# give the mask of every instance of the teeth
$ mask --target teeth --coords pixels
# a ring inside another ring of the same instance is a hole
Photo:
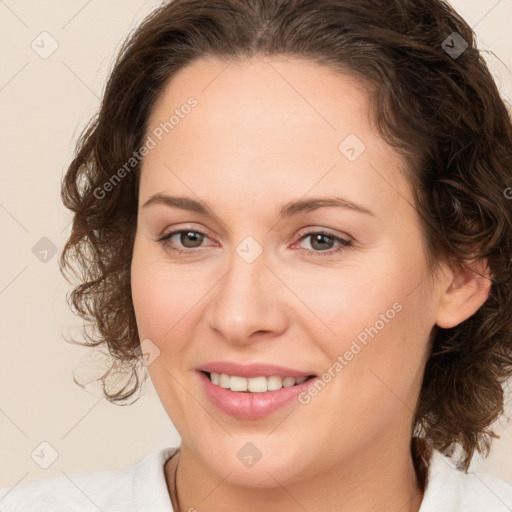
[[[272,376],[267,378],[263,376],[251,378],[246,378],[238,376],[230,376],[226,374],[221,374],[214,372],[210,372],[210,379],[213,384],[218,385],[223,388],[238,392],[245,392],[262,393],[262,392],[279,390],[283,387],[290,387],[305,381],[306,377],[295,378],[289,377]]]
[[[247,391],[248,389],[248,380],[245,378],[235,376],[231,376],[230,378],[229,387],[232,391],[240,391],[238,392]],[[251,391],[253,391],[252,388]]]

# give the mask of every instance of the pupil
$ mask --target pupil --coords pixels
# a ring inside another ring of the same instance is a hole
[[[316,247],[316,248],[323,249],[329,249],[332,244],[332,240],[331,239],[330,241],[328,236],[323,234],[317,234],[317,235],[313,237],[313,241],[312,246],[315,248],[315,245],[318,240],[320,240],[320,245],[322,245],[321,239],[322,240],[323,238],[324,242],[324,246],[326,243],[329,247]],[[326,238],[329,241],[325,242],[325,240]]]
[[[183,232],[181,235],[181,243],[186,247],[195,247],[200,246],[202,240],[201,237],[202,235],[198,234],[200,233],[190,232]],[[197,245],[187,245],[191,238],[193,243],[194,241],[199,242]]]

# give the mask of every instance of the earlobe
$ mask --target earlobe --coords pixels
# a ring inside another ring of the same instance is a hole
[[[441,293],[438,310],[436,318],[436,324],[442,328],[452,328],[459,324],[474,314],[486,301],[489,295],[491,287],[490,273],[488,268],[487,259],[482,259],[472,264],[467,268],[459,265],[456,269],[452,269],[451,276]]]

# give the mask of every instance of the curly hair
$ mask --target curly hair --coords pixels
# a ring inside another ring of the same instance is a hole
[[[443,0],[265,0],[173,0],[152,12],[123,44],[110,74],[99,111],[84,130],[62,184],[62,201],[73,214],[73,227],[59,260],[62,273],[73,268],[80,282],[68,296],[68,305],[84,319],[85,345],[107,347],[111,366],[101,379],[106,399],[122,405],[140,389],[143,365],[136,352],[140,344],[131,293],[130,270],[136,227],[141,154],[151,108],[173,74],[204,55],[236,62],[256,56],[284,55],[305,58],[355,78],[368,91],[381,137],[405,158],[417,210],[422,220],[421,230],[428,264],[432,270],[442,258],[470,269],[474,260],[487,259],[491,282],[490,295],[482,307],[469,318],[451,329],[432,328],[431,348],[413,421],[411,449],[417,473],[423,481],[432,447],[443,451],[454,442],[465,454],[458,467],[467,471],[475,449],[487,457],[493,437],[499,437],[490,427],[504,412],[504,384],[512,374],[512,202],[512,125],[510,115],[479,49],[472,28]],[[112,374],[126,377],[123,387],[110,394],[104,382]]]

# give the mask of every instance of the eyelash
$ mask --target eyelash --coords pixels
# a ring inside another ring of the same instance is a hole
[[[334,235],[324,230],[320,230],[316,231],[311,231],[304,233],[305,232],[300,233],[298,243],[309,236],[321,234],[330,238],[341,245],[336,248],[323,251],[318,251],[307,249],[300,249],[310,255],[319,256],[332,256],[332,255],[342,251],[352,245],[352,240],[347,240]],[[206,234],[198,230],[186,229],[179,230],[173,231],[158,239],[157,242],[161,243],[164,247],[169,249],[179,254],[189,254],[196,253],[202,248],[194,249],[178,249],[171,246],[168,242],[174,235],[178,234],[191,232],[209,238]]]

